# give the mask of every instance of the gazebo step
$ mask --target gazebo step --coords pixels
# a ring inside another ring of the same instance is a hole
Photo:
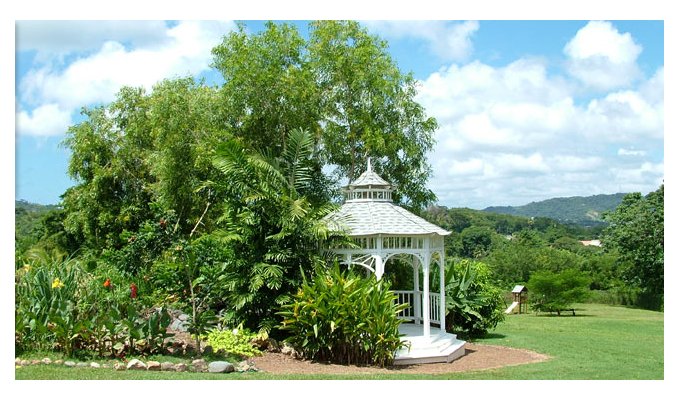
[[[412,340],[415,338],[410,338],[411,348],[406,347],[401,349],[396,353],[394,364],[399,365],[420,364],[427,363],[450,362],[464,355],[465,351],[464,347],[465,342],[457,339],[454,334],[443,333],[436,336],[436,340],[432,341],[420,340]]]
[[[465,353],[465,341],[455,340],[442,349],[436,348],[411,348],[410,351],[407,349],[402,349],[397,352],[394,362],[394,365],[404,365],[429,363],[450,362],[464,355]]]
[[[449,346],[452,343],[456,342],[457,338],[455,334],[445,334],[440,334],[429,338],[421,337],[410,337],[405,340],[411,344],[411,348],[421,349],[425,349],[436,350],[434,349],[442,350]]]

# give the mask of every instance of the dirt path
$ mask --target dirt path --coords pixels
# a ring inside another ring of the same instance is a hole
[[[451,363],[436,363],[386,368],[349,366],[332,364],[324,364],[298,360],[291,356],[280,353],[265,353],[261,356],[252,358],[256,367],[262,371],[274,374],[389,374],[397,373],[420,374],[437,374],[496,368],[507,366],[539,362],[549,359],[548,356],[530,351],[499,346],[486,345],[467,343],[465,347],[465,355]]]

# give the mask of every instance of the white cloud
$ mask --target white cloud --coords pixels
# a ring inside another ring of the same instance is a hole
[[[481,208],[491,205],[518,205],[547,198],[634,190],[643,192],[656,189],[655,185],[663,178],[663,165],[654,161],[650,152],[638,153],[634,160],[651,163],[643,168],[629,163],[633,160],[615,149],[654,149],[663,145],[663,68],[637,88],[602,93],[602,96],[583,101],[579,86],[557,74],[549,75],[547,65],[541,59],[520,59],[504,66],[495,67],[476,61],[463,65],[452,65],[432,74],[422,82],[417,100],[438,120],[440,127],[436,133],[437,145],[430,157],[434,172],[430,185],[443,205],[463,205]]]
[[[80,57],[63,68],[58,62],[45,64],[41,67],[29,71],[19,84],[19,98],[26,104],[25,108],[32,106],[39,107],[45,104],[56,104],[62,110],[69,113],[83,106],[112,101],[121,86],[142,86],[149,89],[160,80],[179,76],[196,75],[208,69],[212,59],[211,50],[235,25],[231,22],[203,21],[185,21],[170,27],[164,25],[162,32],[164,38],[153,45],[130,48],[119,41],[111,40],[104,42],[95,52]],[[139,30],[128,37],[134,43],[143,43],[141,32],[149,27]],[[28,133],[19,119],[17,129],[21,134]],[[97,37],[105,37],[105,33],[100,33]],[[106,23],[103,28],[106,32]]]
[[[459,61],[468,59],[473,51],[472,37],[479,28],[479,23],[475,21],[468,21],[457,23],[446,21],[362,21],[368,28],[388,38],[415,38],[426,42],[431,52],[442,59],[448,61]]]
[[[29,112],[22,110],[16,114],[16,125],[21,127],[21,133],[26,135],[35,136],[51,136],[64,134],[71,121],[71,115],[70,111],[61,109],[57,104],[51,103],[44,104]]]
[[[647,152],[643,150],[639,150],[629,149],[619,148],[617,152],[618,156],[644,156],[648,153]]]
[[[447,164],[449,165],[448,172],[457,176],[476,176],[483,175],[485,170],[485,165],[484,161],[480,158],[474,158],[468,160],[462,161],[458,161],[454,160],[453,162]],[[447,168],[443,164],[442,167]]]
[[[501,171],[503,176],[511,175],[517,173],[521,173],[528,174],[549,172],[550,170],[541,153],[535,152],[526,156],[519,154],[510,153],[504,154],[505,153],[495,154],[494,161],[499,171]]]
[[[35,50],[41,60],[51,57],[77,52],[87,52],[99,49],[106,41],[114,41],[126,44],[132,47],[146,47],[162,45],[167,42],[168,38],[165,34],[167,28],[165,22],[161,21],[76,21],[16,21],[16,39],[17,49],[21,51]]]
[[[642,185],[647,185],[651,182],[653,182],[654,190],[662,183],[664,174],[664,166],[663,162],[659,163],[655,163],[646,161],[636,166],[625,168],[612,168],[610,171],[611,175],[615,178],[616,182],[620,182],[623,187],[627,188],[626,191],[640,191],[639,187]]]
[[[637,79],[641,77],[641,73],[636,63],[637,58],[643,48],[635,42],[629,33],[620,33],[610,22],[592,21],[579,30],[575,36],[564,48],[564,52],[569,58],[568,69],[571,74],[590,88],[605,90],[628,86]]]
[[[649,104],[638,91],[627,90],[608,94],[603,98],[590,101],[580,119],[582,133],[594,140],[603,139],[609,141],[623,141],[627,142],[637,140],[641,138],[663,139],[664,115],[663,104]]]
[[[604,160],[598,156],[587,156],[583,157],[575,155],[569,155],[560,154],[553,156],[547,162],[550,165],[552,170],[564,172],[583,172],[592,171],[594,172],[605,166]]]

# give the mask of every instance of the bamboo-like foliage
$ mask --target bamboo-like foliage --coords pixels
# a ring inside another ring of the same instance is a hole
[[[395,352],[403,345],[398,328],[401,321],[397,315],[408,305],[404,304],[396,304],[396,295],[389,290],[389,283],[384,280],[376,280],[375,276],[363,277],[349,270],[342,271],[336,263],[331,269],[317,268],[315,276],[310,281],[305,281],[291,302],[283,306],[278,314],[284,317],[282,328],[288,331],[291,335],[288,340],[296,347],[300,349],[305,357],[313,360],[346,364],[387,366],[393,362]]]

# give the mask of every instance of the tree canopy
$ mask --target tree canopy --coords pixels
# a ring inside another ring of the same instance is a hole
[[[434,193],[425,186],[432,172],[425,157],[434,145],[433,134],[437,124],[414,99],[416,94],[416,83],[411,75],[402,73],[388,52],[386,42],[370,34],[355,21],[318,21],[310,23],[309,40],[304,40],[293,25],[268,23],[262,33],[248,34],[243,26],[231,33],[213,50],[215,67],[222,73],[225,81],[222,91],[224,118],[231,132],[257,148],[266,148],[276,155],[284,150],[286,133],[300,127],[313,133],[316,155],[321,165],[332,167],[335,180],[346,178],[353,181],[363,170],[366,157],[372,157],[375,170],[398,187],[394,200],[412,209],[419,209],[435,201]]]
[[[604,240],[605,247],[617,249],[623,259],[630,262],[630,266],[625,273],[626,280],[642,289],[643,293],[656,298],[657,307],[663,304],[664,284],[664,188],[662,184],[659,189],[643,197],[639,192],[626,195],[617,209],[613,212],[607,214],[605,218],[610,224],[605,231]]]

